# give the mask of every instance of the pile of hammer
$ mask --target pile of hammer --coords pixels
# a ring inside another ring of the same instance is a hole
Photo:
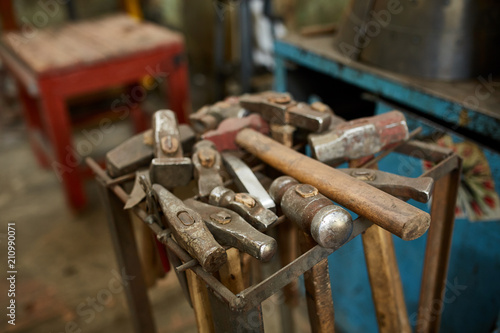
[[[279,290],[304,270],[308,309],[312,329],[316,332],[333,332],[333,308],[326,256],[375,224],[390,237],[390,233],[410,241],[423,235],[429,226],[431,216],[404,201],[411,198],[425,203],[430,198],[434,180],[428,177],[408,178],[376,170],[376,161],[411,137],[402,113],[394,111],[372,117],[346,121],[335,115],[329,107],[319,102],[309,104],[294,101],[288,93],[265,92],[232,97],[201,109],[190,116],[191,126],[177,123],[175,113],[166,109],[154,112],[151,130],[138,134],[107,153],[105,178],[108,186],[133,178],[135,182],[130,193],[122,194],[126,209],[147,208],[143,220],[155,234],[159,252],[166,271],[172,265],[187,296],[194,309],[199,331],[263,331],[260,302]],[[276,282],[258,285],[248,277],[249,265],[272,260],[277,251],[282,269],[278,272],[261,278]],[[316,257],[307,261],[296,258],[301,254],[317,248]],[[348,209],[363,217],[354,224]],[[352,168],[334,168],[347,161]]]

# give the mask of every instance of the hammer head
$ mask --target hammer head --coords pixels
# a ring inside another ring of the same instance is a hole
[[[180,135],[177,126],[177,120],[174,112],[167,110],[158,110],[153,116],[153,133],[155,148],[155,157],[152,162],[150,168],[150,176],[152,183],[157,183],[167,188],[187,185],[191,179],[193,174],[193,168],[190,158],[183,157],[182,144],[181,146]]]

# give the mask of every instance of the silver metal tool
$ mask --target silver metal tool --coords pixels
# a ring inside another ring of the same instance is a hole
[[[215,187],[223,185],[223,181],[220,175],[220,170],[222,165],[220,153],[217,150],[213,142],[206,140],[202,140],[194,145],[192,159],[194,167],[194,175],[198,185],[199,196],[204,197],[208,196]]]
[[[434,181],[431,177],[427,177],[411,178],[385,172],[379,170],[359,168],[348,168],[346,169],[337,169],[355,178],[373,186],[385,192],[398,197],[412,199],[423,203],[428,202],[433,191]]]
[[[222,153],[223,162],[227,170],[233,178],[236,185],[239,191],[248,193],[256,197],[258,200],[265,208],[273,210],[275,209],[275,203],[264,188],[250,168],[240,159],[229,153]]]
[[[236,213],[230,210],[214,206],[197,201],[193,199],[188,199],[183,202],[188,206],[199,213],[210,231],[218,242],[224,245],[235,247],[241,251],[249,254],[255,258],[262,261],[269,261],[274,255],[277,245],[274,239],[260,232],[254,228],[244,220]]]
[[[237,193],[223,186],[218,186],[212,190],[209,196],[209,203],[212,205],[227,208],[237,213],[259,231],[265,231],[272,226],[276,222],[278,218],[276,214],[263,206],[255,196],[247,193]]]
[[[177,128],[177,120],[174,112],[169,110],[158,110],[153,116],[153,129],[155,158],[152,160],[150,168],[150,176],[152,183],[159,184],[167,188],[187,185],[192,178],[193,173],[191,159],[183,157],[183,153],[178,129]]]
[[[240,105],[251,112],[255,112],[261,114],[264,119],[272,123],[284,125],[288,124],[296,127],[306,129],[312,132],[322,132],[328,129],[330,124],[332,111],[325,104],[315,104],[311,105],[294,101],[289,93],[263,92],[265,93],[244,95],[240,97]]]
[[[227,256],[224,249],[214,238],[203,221],[202,217],[195,211],[187,206],[179,199],[165,188],[158,184],[152,186],[156,198],[168,222],[168,227],[170,227],[177,243],[187,251],[192,257],[196,259],[207,272],[216,272],[227,260]]]
[[[288,176],[282,176],[273,181],[269,189],[271,195],[281,207],[284,214],[289,219],[310,235],[321,246],[327,248],[338,248],[348,240],[353,230],[353,224],[351,215],[343,208],[333,203],[330,199],[319,193],[315,187],[307,184],[302,184],[293,178]]]

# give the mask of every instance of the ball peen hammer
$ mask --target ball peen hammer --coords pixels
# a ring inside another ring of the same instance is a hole
[[[313,159],[284,146],[268,137],[251,129],[243,129],[236,137],[237,144],[263,161],[273,167],[303,183],[309,184],[317,188],[319,192],[341,205],[368,219],[374,223],[405,240],[413,240],[423,235],[429,227],[431,215],[415,207],[327,165]]]

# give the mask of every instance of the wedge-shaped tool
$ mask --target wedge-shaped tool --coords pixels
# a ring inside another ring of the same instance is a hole
[[[372,169],[356,168],[349,168],[345,169],[337,169],[355,178],[373,186],[387,193],[397,197],[411,199],[424,203],[428,202],[432,193],[434,182],[433,178],[427,177],[411,178]]]
[[[224,119],[240,117],[244,115],[244,111],[238,102],[238,97],[230,97],[225,100],[221,101],[209,106],[204,106],[195,113],[191,114],[189,117],[191,123],[196,132],[200,133],[204,133],[209,130],[215,129]]]
[[[223,185],[223,181],[220,175],[220,170],[222,165],[220,153],[217,150],[212,142],[207,140],[202,140],[194,145],[192,159],[194,167],[194,175],[198,185],[199,196],[204,197],[208,196],[215,187]]]
[[[301,184],[296,180],[288,176],[282,176],[273,181],[270,188],[270,194],[281,207],[282,211],[288,219],[295,223],[303,230],[310,235],[321,246],[327,248],[337,248],[344,244],[350,237],[353,229],[353,225],[352,218],[346,210],[339,206],[334,204],[330,199],[319,193],[315,187],[307,184]]]
[[[189,207],[195,210],[201,215],[207,226],[214,236],[217,241],[223,245],[235,247],[241,251],[247,253],[257,259],[263,261],[269,261],[274,255],[277,245],[274,239],[258,231],[245,221],[236,213],[230,210],[214,206],[191,199],[187,199],[184,203]]]
[[[265,93],[244,95],[240,97],[240,105],[251,112],[255,112],[261,114],[264,119],[274,124],[289,125],[319,133],[328,129],[330,124],[332,111],[325,104],[315,104],[311,105],[294,101],[288,93],[264,92]]]
[[[332,131],[321,134],[313,134],[309,135],[308,140],[314,157],[318,160],[325,163],[334,163],[349,159],[355,159],[372,155],[391,145],[408,139],[409,133],[404,115],[398,111],[392,111],[377,116],[362,118],[340,124]]]
[[[148,166],[154,155],[154,151],[153,146],[150,141],[152,134],[152,130],[149,130],[135,135],[111,150],[106,155],[106,168],[109,175],[114,178],[133,172],[142,167]]]
[[[209,203],[212,205],[229,209],[237,213],[259,231],[265,231],[269,228],[276,222],[278,218],[276,214],[262,205],[256,197],[246,193],[237,193],[223,186],[218,186],[212,190],[209,196]]]
[[[214,238],[203,221],[202,217],[195,211],[187,206],[179,199],[165,188],[158,184],[154,184],[153,189],[156,199],[159,203],[168,223],[168,227],[170,227],[177,243],[187,251],[192,257],[196,259],[207,272],[216,272],[227,260],[227,256],[224,249]]]
[[[169,110],[158,110],[153,116],[153,128],[154,148],[155,158],[151,161],[150,172],[151,182],[159,184],[167,188],[172,188],[187,185],[192,178],[193,172],[192,164],[190,159],[182,156],[183,154],[175,113]]]
[[[223,161],[226,169],[233,178],[235,184],[239,191],[248,193],[256,197],[258,200],[265,208],[273,210],[275,209],[275,203],[264,188],[250,168],[240,159],[229,153],[222,153]]]

